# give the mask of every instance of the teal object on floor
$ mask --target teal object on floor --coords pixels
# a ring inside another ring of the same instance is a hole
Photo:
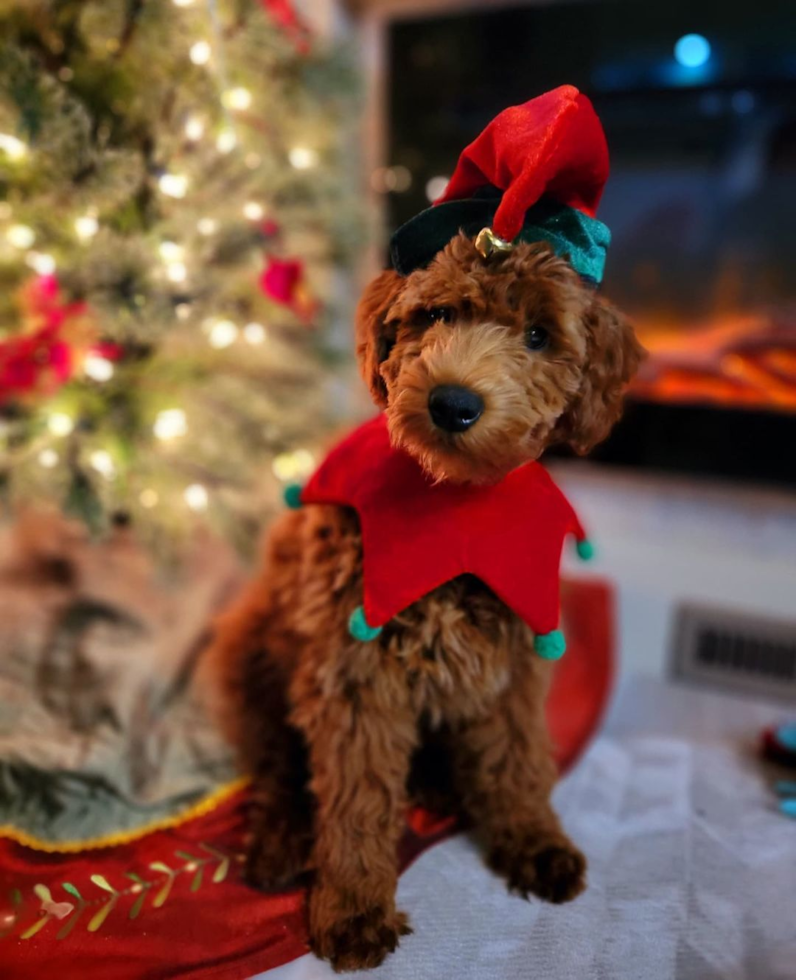
[[[566,642],[563,633],[559,630],[554,630],[545,634],[537,634],[534,640],[534,647],[535,651],[542,659],[549,660],[557,660],[562,657],[566,649]]]
[[[796,798],[794,799],[787,799],[780,802],[779,807],[781,812],[785,815],[796,820]]]
[[[292,509],[299,509],[302,505],[301,496],[303,489],[302,484],[290,484],[283,489],[283,498],[286,505]]]
[[[350,635],[355,639],[361,641],[366,642],[379,636],[382,631],[382,627],[373,627],[368,624],[365,616],[363,607],[360,605],[354,609],[349,618],[348,626]]]
[[[796,753],[796,724],[790,723],[778,727],[775,732],[776,739],[785,750]]]

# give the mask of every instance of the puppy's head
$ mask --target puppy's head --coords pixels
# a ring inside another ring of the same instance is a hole
[[[551,443],[566,442],[583,454],[606,436],[620,413],[623,387],[636,370],[642,351],[628,323],[617,311],[598,298],[565,261],[544,244],[519,244],[505,256],[482,258],[471,240],[460,233],[425,267],[403,278],[393,271],[382,272],[367,288],[357,310],[357,353],[362,373],[378,406],[385,408],[392,442],[412,454],[434,479],[479,483],[496,482],[515,467],[538,456]]]

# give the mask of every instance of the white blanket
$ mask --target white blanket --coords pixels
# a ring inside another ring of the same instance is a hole
[[[487,870],[472,843],[461,835],[427,851],[400,879],[399,906],[409,912],[415,930],[381,968],[368,975],[381,980],[741,980],[796,980],[796,822],[779,814],[771,786],[776,773],[756,756],[759,728],[788,716],[787,709],[637,678],[624,684],[603,732],[575,769],[556,789],[556,803],[568,830],[590,859],[589,889],[571,905],[556,907],[508,896],[502,882]],[[319,980],[336,976],[327,965],[309,956],[262,975],[269,980]]]

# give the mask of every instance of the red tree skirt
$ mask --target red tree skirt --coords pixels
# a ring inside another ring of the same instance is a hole
[[[208,814],[125,845],[66,855],[40,852],[8,840],[0,840],[0,959],[3,980],[49,980],[54,976],[64,978],[132,980],[179,977],[221,980],[240,980],[289,961],[307,952],[303,890],[265,895],[245,885],[241,879],[246,797],[245,789],[233,795]],[[561,597],[569,651],[557,667],[548,706],[550,724],[561,768],[569,767],[587,744],[600,720],[610,692],[613,663],[610,591],[601,583],[566,583]],[[399,852],[402,869],[428,847],[452,833],[454,823],[414,809]]]

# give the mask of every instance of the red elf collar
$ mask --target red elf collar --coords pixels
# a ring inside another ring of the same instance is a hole
[[[544,658],[557,659],[564,651],[563,637],[557,629],[559,613],[559,568],[564,536],[574,533],[581,556],[586,558],[591,549],[573,508],[539,462],[531,462],[517,468],[495,485],[479,486],[432,482],[412,456],[391,446],[385,415],[380,415],[360,427],[335,447],[300,494],[299,504],[336,504],[354,508],[360,519],[363,547],[363,605],[352,612],[349,629],[357,639],[372,639],[392,617],[439,586],[466,572],[479,578],[536,632],[535,648]]]

